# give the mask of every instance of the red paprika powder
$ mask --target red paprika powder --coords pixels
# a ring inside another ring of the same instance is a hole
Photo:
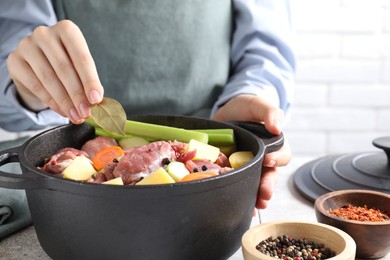
[[[342,207],[338,209],[333,210],[329,210],[329,213],[338,217],[349,220],[354,220],[366,222],[379,222],[386,221],[390,220],[390,218],[388,214],[378,209],[372,208],[368,208],[365,204],[362,208],[362,206],[354,206],[350,204]]]

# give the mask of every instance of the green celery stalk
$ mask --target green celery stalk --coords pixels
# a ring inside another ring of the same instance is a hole
[[[86,121],[85,119],[85,123],[86,123],[94,127],[95,128],[100,128],[94,120],[93,117],[89,117]]]
[[[97,126],[95,126],[95,134],[99,136],[104,136],[112,138],[118,141],[121,139],[126,138],[133,137],[133,135],[123,135],[116,133],[105,130]]]
[[[100,135],[110,137],[118,140],[129,137],[138,136],[146,138],[148,141],[167,140],[176,140],[188,143],[191,139],[217,146],[227,146],[234,145],[234,133],[233,129],[194,129],[190,130],[168,126],[154,124],[135,121],[127,120],[125,126],[125,131],[126,135],[123,135],[105,130],[99,127],[91,117],[85,122],[96,128],[95,129],[96,135]]]
[[[208,144],[218,146],[226,146],[235,144],[234,137],[234,136],[227,134],[208,134],[209,140]]]
[[[196,129],[192,131],[202,132],[208,134],[209,138],[208,144],[218,146],[227,146],[235,144],[234,133],[233,129],[225,128],[227,129]]]
[[[175,140],[188,143],[192,139],[205,143],[208,143],[208,134],[191,130],[190,130],[168,126],[154,124],[135,121],[127,120],[125,126],[125,133],[131,135],[142,136],[140,137],[150,138],[158,140]]]
[[[193,131],[197,131],[209,134],[225,134],[234,135],[234,130],[229,128],[219,128],[217,129],[192,129]]]
[[[95,121],[94,121],[92,117],[90,117],[84,122],[95,128],[95,134],[99,136],[104,136],[112,138],[118,141],[118,140],[129,137],[133,137],[133,135],[122,135],[118,133],[112,132],[104,129],[97,125]]]

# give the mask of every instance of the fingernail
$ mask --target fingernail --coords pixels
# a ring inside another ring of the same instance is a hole
[[[69,111],[69,113],[71,121],[76,123],[81,120],[80,119],[80,118],[78,113],[76,109],[75,108],[71,108]]]
[[[281,131],[280,122],[277,118],[274,118],[273,123],[275,127],[278,131]]]
[[[88,118],[90,113],[90,109],[88,104],[84,102],[81,103],[79,109],[80,107],[81,116],[84,118]]]
[[[102,98],[100,94],[97,90],[93,90],[91,92],[90,91],[89,100],[91,104],[95,104],[101,102]]]
[[[264,164],[264,166],[269,167],[275,167],[276,163],[276,160],[273,159],[271,160],[266,164]]]

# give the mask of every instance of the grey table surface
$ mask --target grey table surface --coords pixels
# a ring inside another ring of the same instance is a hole
[[[273,197],[266,209],[260,211],[261,222],[265,222],[281,220],[291,220],[316,222],[313,203],[305,198],[295,189],[292,177],[296,169],[305,163],[313,159],[308,157],[295,157],[288,166],[281,168],[278,180]],[[50,259],[40,245],[33,226],[32,226],[8,237],[0,242],[0,259],[10,260],[29,259]],[[243,260],[241,248],[228,260]],[[252,226],[260,224],[259,215],[253,216]],[[380,259],[382,260],[390,260],[390,254]]]

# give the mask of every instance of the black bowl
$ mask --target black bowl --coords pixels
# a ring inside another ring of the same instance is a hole
[[[369,208],[376,208],[388,213],[390,212],[390,195],[385,193],[366,190],[342,190],[327,193],[317,198],[315,202],[315,207],[316,217],[319,222],[331,225],[344,231],[350,235],[355,240],[357,247],[356,255],[358,258],[371,259],[375,259],[380,258],[386,255],[390,252],[390,220],[378,222],[374,222],[351,220],[344,219],[333,215],[329,213],[329,210],[334,210],[350,204],[356,206],[366,206]]]

